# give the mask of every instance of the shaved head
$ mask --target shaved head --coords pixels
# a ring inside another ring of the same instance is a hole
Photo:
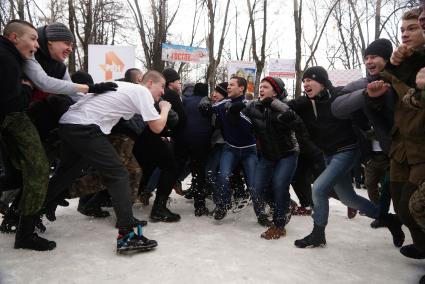
[[[30,28],[36,31],[36,29],[31,23],[21,20],[11,20],[11,21],[7,23],[3,31],[3,36],[8,37],[13,33],[15,33],[19,35],[22,35],[26,30],[26,28]]]

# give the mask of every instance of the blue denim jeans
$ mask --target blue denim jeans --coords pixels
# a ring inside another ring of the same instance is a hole
[[[214,195],[214,200],[217,205],[222,206],[226,206],[231,204],[231,194],[229,186],[229,178],[231,175],[235,166],[240,162],[243,166],[245,177],[245,182],[249,190],[252,191],[254,180],[255,169],[257,162],[258,158],[257,157],[256,146],[254,146],[243,148],[236,148],[226,144],[224,144],[220,160],[220,169],[217,177]]]
[[[258,162],[255,173],[255,177],[253,195],[254,210],[257,216],[260,214],[264,213],[264,208],[265,200],[264,198],[266,191],[271,190],[272,196],[272,202],[271,206],[274,208],[273,215],[273,222],[277,227],[281,227],[285,226],[286,214],[289,208],[290,202],[289,186],[296,169],[298,156],[296,153],[276,161],[271,161],[261,157]]]
[[[327,225],[329,213],[329,193],[334,189],[341,202],[347,206],[352,208],[357,209],[369,217],[376,219],[379,217],[379,208],[367,199],[364,198],[356,194],[352,185],[350,172],[353,167],[358,161],[360,157],[360,153],[358,149],[353,149],[329,155],[325,155],[326,163],[327,164],[326,168],[318,178],[314,182],[312,190],[312,194],[314,206],[313,211],[313,219],[316,225],[323,227]]]
[[[211,149],[206,165],[206,179],[207,185],[211,190],[211,192],[213,192],[215,187],[217,175],[218,174],[220,162],[222,151],[224,144],[219,143],[221,144],[215,144],[213,148]],[[214,199],[214,203],[217,203],[217,200]],[[215,194],[213,194],[213,198],[216,198]]]

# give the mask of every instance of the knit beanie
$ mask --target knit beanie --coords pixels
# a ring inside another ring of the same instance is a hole
[[[320,66],[315,66],[308,68],[304,73],[302,79],[302,81],[307,78],[315,81],[323,85],[327,88],[331,86],[332,84],[329,79],[327,71],[322,67]]]
[[[165,68],[162,73],[166,80],[166,85],[177,80],[180,80],[180,76],[179,75],[174,69],[170,68]]]
[[[203,96],[208,96],[208,84],[202,83],[197,83],[194,85],[194,89],[193,94],[196,96],[205,97]]]
[[[379,56],[383,58],[387,61],[389,60],[393,51],[393,48],[391,43],[389,40],[381,38],[374,41],[367,46],[364,56],[372,55]]]
[[[216,91],[222,95],[223,97],[227,97],[228,95],[227,86],[228,88],[228,82],[224,82],[217,84],[215,87],[215,91]]]
[[[260,81],[266,81],[270,83],[273,89],[276,93],[279,98],[284,97],[286,93],[285,90],[285,85],[283,81],[280,78],[276,77],[271,77],[269,76],[264,78]]]
[[[72,82],[79,84],[94,84],[92,76],[88,73],[83,71],[77,71],[71,75],[71,78]]]
[[[56,22],[51,24],[47,25],[45,30],[46,40],[51,41],[65,41],[74,42],[74,37],[70,30],[63,24],[61,23]]]

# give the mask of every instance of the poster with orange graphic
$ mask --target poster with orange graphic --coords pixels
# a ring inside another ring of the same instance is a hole
[[[135,48],[131,46],[97,45],[89,45],[88,50],[88,72],[92,75],[94,82],[112,81],[116,79],[123,78],[126,70],[135,67]]]

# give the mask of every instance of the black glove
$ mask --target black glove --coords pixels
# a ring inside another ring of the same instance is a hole
[[[230,103],[232,104],[228,105],[228,109],[227,109],[229,113],[235,114],[240,112],[241,110],[245,108],[245,104],[242,102],[237,102],[235,103]]]
[[[291,122],[296,118],[294,113],[291,111],[285,111],[277,116],[277,120],[282,123],[287,123]]]
[[[109,91],[116,91],[116,90],[118,86],[116,83],[112,82],[101,82],[103,83],[92,84],[88,84],[89,88],[88,92],[90,93],[94,93],[99,94]]]
[[[261,101],[262,105],[265,107],[270,108],[272,101],[273,103],[273,98],[269,97],[267,97],[262,100]]]

